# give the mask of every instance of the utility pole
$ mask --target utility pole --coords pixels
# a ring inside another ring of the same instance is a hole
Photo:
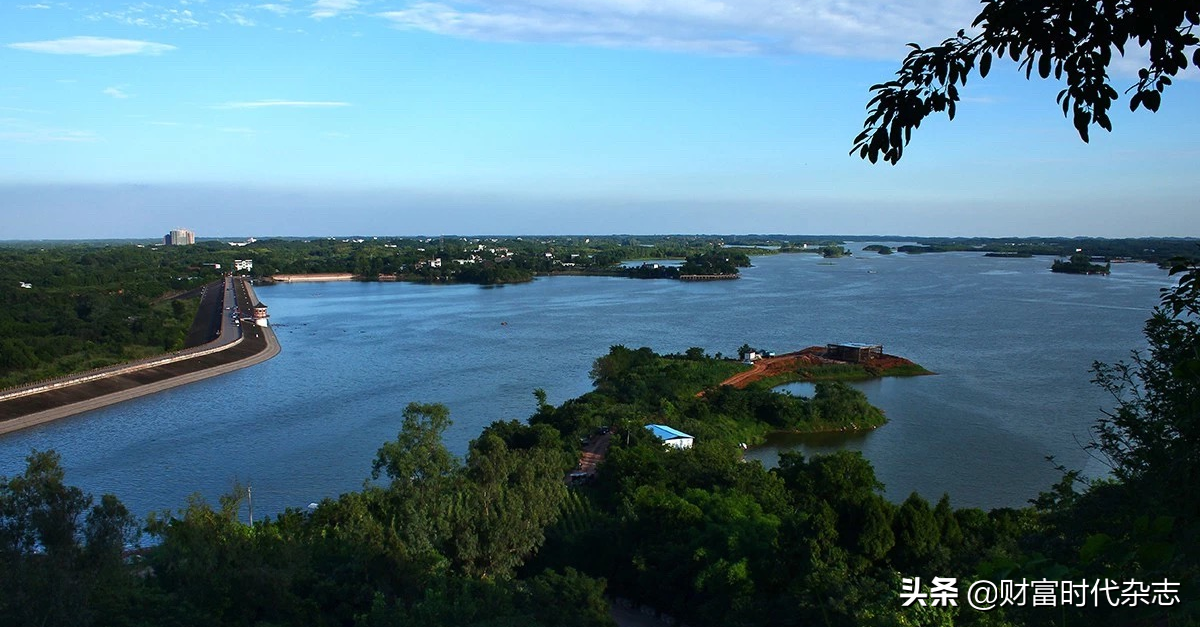
[[[253,510],[253,502],[251,488],[248,484],[247,488],[247,492],[249,507],[249,522],[252,527],[254,523]]]

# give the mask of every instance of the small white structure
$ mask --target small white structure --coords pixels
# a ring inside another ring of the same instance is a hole
[[[32,284],[28,282],[22,282],[19,282],[20,287],[24,289],[32,289]]]
[[[665,425],[657,424],[649,424],[644,426],[664,442],[665,445],[682,449],[689,448],[693,446],[694,437]]]
[[[268,327],[268,320],[269,316],[267,311],[267,307],[261,301],[255,303],[253,306],[253,314],[255,323],[259,326],[264,327]]]
[[[253,270],[253,260],[244,260],[238,259],[234,261],[234,271],[242,271],[249,272]]]

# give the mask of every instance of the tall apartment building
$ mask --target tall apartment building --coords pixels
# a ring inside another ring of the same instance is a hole
[[[185,229],[174,229],[164,236],[164,244],[169,245],[191,245],[195,243],[195,235],[193,231]]]

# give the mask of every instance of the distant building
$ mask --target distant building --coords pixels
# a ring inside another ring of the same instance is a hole
[[[693,446],[694,437],[674,429],[668,426],[659,424],[649,424],[644,426],[664,442],[665,445],[682,449],[689,448]]]
[[[846,362],[857,363],[864,363],[883,355],[882,345],[862,343],[844,343],[842,344],[827,344],[825,357]]]
[[[253,260],[234,260],[234,271],[242,271],[249,272],[253,270]]]
[[[24,289],[32,289],[32,284],[28,282],[19,282],[20,287]]]
[[[164,244],[169,245],[191,245],[195,244],[195,234],[191,230],[183,229],[174,229],[164,236]]]

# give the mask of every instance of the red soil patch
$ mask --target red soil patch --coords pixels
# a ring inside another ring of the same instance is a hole
[[[805,366],[816,366],[826,364],[848,364],[850,363],[824,357],[826,348],[822,346],[813,346],[799,351],[756,360],[751,370],[739,373],[721,382],[720,386],[731,386],[741,389],[757,381],[777,375],[798,370]],[[883,371],[900,366],[913,365],[911,361],[898,356],[884,354],[861,364],[866,367],[879,371]],[[702,391],[697,396],[704,396]]]

